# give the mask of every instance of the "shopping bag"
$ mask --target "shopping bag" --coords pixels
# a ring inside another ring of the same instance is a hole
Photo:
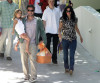
[[[39,53],[38,51],[36,60],[37,62],[42,64],[51,63],[51,59],[52,55],[49,50],[48,50],[43,42],[40,42],[38,45]]]

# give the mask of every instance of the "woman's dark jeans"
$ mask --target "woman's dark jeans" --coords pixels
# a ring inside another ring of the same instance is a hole
[[[76,39],[71,41],[70,41],[63,39],[62,42],[63,47],[64,59],[64,65],[65,69],[74,70],[74,57],[77,44],[77,40]],[[70,54],[70,64],[67,62],[69,62],[68,59],[68,48],[70,52],[69,56]]]

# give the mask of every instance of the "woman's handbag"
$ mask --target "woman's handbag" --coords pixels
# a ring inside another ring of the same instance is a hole
[[[62,40],[61,43],[59,40],[58,44],[58,48],[57,46],[58,50],[59,55],[62,49],[63,50],[62,44]]]

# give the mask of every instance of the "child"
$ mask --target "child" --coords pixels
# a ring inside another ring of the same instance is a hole
[[[13,18],[14,22],[13,26],[13,30],[12,34],[14,34],[14,30],[16,30],[16,31],[19,35],[19,37],[25,39],[26,41],[26,51],[25,49],[26,53],[30,54],[29,49],[30,38],[28,36],[25,32],[24,28],[24,24],[22,22],[22,11],[20,9],[16,9],[14,13],[14,17]],[[19,40],[15,46],[15,50],[17,51],[17,47],[19,43]]]

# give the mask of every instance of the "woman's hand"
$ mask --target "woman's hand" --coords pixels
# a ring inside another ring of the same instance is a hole
[[[58,34],[59,40],[62,41],[62,34]]]
[[[62,36],[59,32],[58,37],[61,38],[62,38]]]
[[[83,39],[81,35],[80,38],[81,44],[83,41]]]

